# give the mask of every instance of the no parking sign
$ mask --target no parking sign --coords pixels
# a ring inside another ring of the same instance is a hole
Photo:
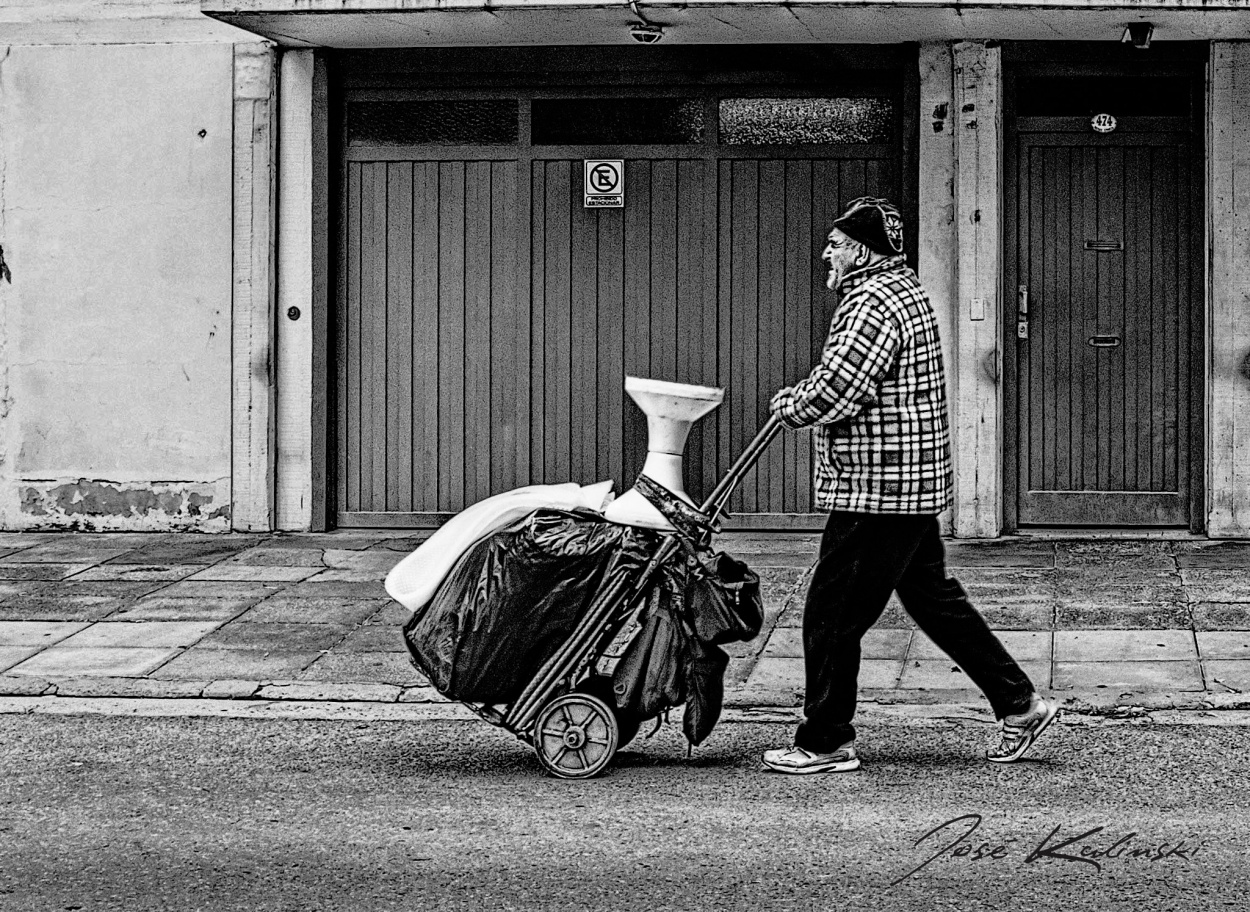
[[[625,190],[623,160],[584,160],[584,208],[623,207]]]

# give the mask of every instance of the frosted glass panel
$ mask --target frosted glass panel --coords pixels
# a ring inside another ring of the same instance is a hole
[[[725,144],[768,145],[873,143],[889,142],[893,135],[896,113],[894,101],[886,98],[728,98],[720,101],[719,114],[720,141]]]

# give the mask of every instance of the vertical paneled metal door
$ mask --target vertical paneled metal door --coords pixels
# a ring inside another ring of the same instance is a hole
[[[1123,115],[1097,124],[1110,132],[1095,132],[1091,117],[1017,117],[1009,213],[1006,313],[1009,352],[1015,349],[1008,416],[1009,458],[1013,455],[1016,519],[1018,525],[1189,526],[1201,454],[1201,181],[1195,167],[1195,139],[1184,116],[1147,118]]]
[[[622,389],[628,374],[727,388],[724,406],[696,426],[686,449],[686,485],[696,496],[712,486],[759,428],[774,390],[803,376],[818,354],[833,308],[818,258],[823,236],[841,204],[862,193],[897,196],[900,182],[896,104],[886,118],[890,142],[726,144],[706,124],[717,116],[717,97],[696,95],[698,130],[688,141],[598,145],[570,142],[568,119],[559,120],[548,141],[523,94],[516,140],[470,149],[434,143],[349,141],[345,151],[338,354],[338,522],[342,525],[426,525],[492,494],[527,484],[616,480],[619,489],[630,485],[646,454],[646,421]],[[805,515],[813,511],[809,435],[787,435],[765,457],[730,506],[739,515]],[[625,208],[589,209],[583,206],[583,158],[622,158],[627,163]]]

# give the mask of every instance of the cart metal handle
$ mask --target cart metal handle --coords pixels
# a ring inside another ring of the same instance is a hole
[[[777,415],[770,415],[769,418],[700,507],[701,512],[705,514],[715,523],[740,481],[757,463],[765,450],[782,429],[783,425]]]

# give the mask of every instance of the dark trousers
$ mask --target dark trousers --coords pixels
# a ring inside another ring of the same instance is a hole
[[[961,668],[988,698],[998,718],[1026,710],[1034,689],[1029,679],[990,630],[957,580],[947,577],[936,516],[893,515],[832,512],[827,523],[802,619],[806,678],[805,720],[799,726],[794,743],[815,752],[828,752],[853,739],[861,639],[882,614],[893,590],[921,630]]]

